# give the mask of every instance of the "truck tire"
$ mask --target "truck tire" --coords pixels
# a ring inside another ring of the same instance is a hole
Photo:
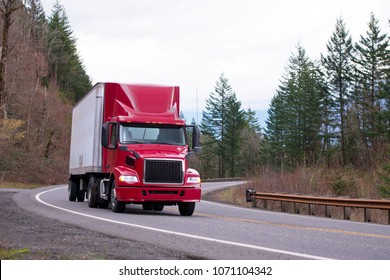
[[[112,183],[112,184],[110,196],[111,207],[113,212],[118,213],[123,213],[125,209],[126,204],[123,202],[119,201],[116,199],[115,186],[115,182]]]
[[[99,197],[98,196],[98,183],[96,178],[92,177],[89,180],[87,191],[88,205],[91,208],[97,208],[98,206]]]
[[[192,216],[193,212],[194,214],[195,206],[195,202],[189,202],[185,203],[179,203],[179,206],[178,204],[180,215],[185,216]]]
[[[80,190],[79,188],[77,196],[77,201],[79,202],[83,202],[85,200],[85,196],[86,192],[84,190]]]
[[[68,197],[69,201],[76,201],[76,199],[78,195],[78,186],[77,182],[71,179],[69,179],[68,190]]]

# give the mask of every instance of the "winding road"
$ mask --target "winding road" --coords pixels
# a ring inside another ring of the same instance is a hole
[[[171,248],[185,252],[194,257],[212,259],[266,259],[271,260],[302,259],[390,260],[390,225],[384,225],[337,220],[325,218],[266,211],[255,209],[237,207],[203,200],[197,204],[194,215],[190,217],[180,216],[177,207],[166,207],[160,212],[142,210],[141,206],[135,205],[128,205],[124,214],[113,213],[110,209],[97,209],[89,208],[86,202],[69,202],[67,196],[67,185],[47,187],[18,193],[13,197],[18,205],[29,211],[64,222],[102,233],[156,245],[165,248]],[[202,183],[204,193],[209,191],[235,186],[238,182],[225,182],[221,183]]]

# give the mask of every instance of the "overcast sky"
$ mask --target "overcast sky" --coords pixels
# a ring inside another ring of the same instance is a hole
[[[389,34],[390,0],[326,0],[321,1],[309,0],[274,0],[270,1],[254,0],[125,0],[59,0],[64,7],[77,41],[77,47],[87,71],[93,82],[149,83],[181,86],[181,107],[184,112],[196,112],[198,103],[200,117],[206,100],[212,92],[220,74],[224,73],[245,109],[266,110],[273,95],[290,56],[299,41],[311,59],[318,59],[321,53],[326,53],[326,44],[334,31],[337,18],[342,17],[355,43],[366,31],[371,11],[379,19],[382,32]],[[48,17],[56,0],[41,0]]]

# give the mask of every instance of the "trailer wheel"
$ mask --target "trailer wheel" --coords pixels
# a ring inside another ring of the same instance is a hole
[[[97,208],[98,204],[98,199],[97,186],[98,186],[96,178],[92,177],[89,180],[87,191],[88,205],[91,208]]]
[[[69,201],[76,201],[76,200],[78,193],[78,183],[71,179],[69,179],[68,190],[68,197]]]
[[[193,213],[195,209],[195,202],[188,202],[186,203],[180,203],[178,204],[180,215],[185,216],[192,216]]]
[[[113,212],[118,213],[123,213],[125,209],[126,204],[124,202],[118,201],[116,197],[115,186],[115,182],[112,183],[112,184],[110,196],[110,200],[112,209]]]
[[[86,194],[85,190],[78,190],[77,199],[78,202],[83,202],[85,199],[85,194]]]

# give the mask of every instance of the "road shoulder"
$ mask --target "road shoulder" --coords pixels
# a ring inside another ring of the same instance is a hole
[[[192,257],[180,252],[145,243],[123,239],[99,233],[76,226],[68,224],[30,212],[18,206],[14,199],[15,194],[21,197],[21,193],[27,190],[3,190],[0,193],[0,250],[5,253],[2,259],[94,259],[129,260],[168,259],[193,259]],[[11,254],[7,254],[7,252],[15,252]]]

